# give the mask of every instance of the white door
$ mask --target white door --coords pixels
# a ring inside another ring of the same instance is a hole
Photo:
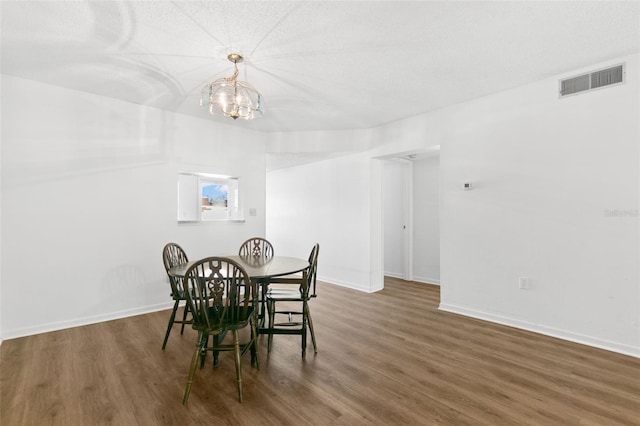
[[[384,162],[383,177],[383,188],[382,201],[383,205],[384,275],[408,280],[412,280],[411,227],[412,229],[411,200],[412,192],[411,183],[412,165],[410,161],[397,160],[390,160]]]

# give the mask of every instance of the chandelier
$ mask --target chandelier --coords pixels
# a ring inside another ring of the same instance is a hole
[[[213,115],[223,115],[235,119],[240,118],[249,120],[263,116],[263,99],[259,92],[252,86],[248,83],[237,79],[239,73],[237,64],[243,61],[243,57],[239,54],[235,53],[228,54],[228,60],[234,63],[234,72],[232,76],[217,79],[204,86],[201,92],[200,107],[208,106],[209,112]]]

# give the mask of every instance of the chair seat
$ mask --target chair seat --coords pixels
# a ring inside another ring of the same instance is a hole
[[[282,288],[274,288],[269,290],[267,294],[267,296],[281,296],[279,295],[295,296],[299,298],[302,297],[302,293],[298,287],[294,288],[289,288],[291,289]]]
[[[177,291],[175,292],[170,294],[170,295],[173,299],[174,300],[187,300],[183,291]]]
[[[231,311],[227,311],[224,318],[217,318],[218,314],[216,310],[211,306],[208,310],[208,314],[210,323],[208,325],[200,324],[193,324],[193,329],[200,331],[205,331],[212,335],[218,334],[225,331],[244,328],[249,324],[254,310],[254,306],[249,306],[241,309],[239,313],[232,318],[231,315]]]
[[[302,294],[296,290],[296,291],[277,293],[271,293],[267,295],[267,300],[271,299],[275,301],[297,301],[299,302],[303,300]]]

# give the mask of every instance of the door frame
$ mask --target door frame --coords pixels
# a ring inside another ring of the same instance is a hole
[[[398,188],[403,191],[403,204],[402,208],[403,214],[403,252],[402,279],[409,281],[413,280],[413,181],[413,161],[396,156],[390,157],[381,158],[382,174],[379,187],[382,199],[381,206],[381,218],[380,222],[382,263],[384,265],[384,253],[385,249],[384,234],[384,169],[385,164],[390,162],[402,164],[402,188]],[[384,266],[382,268],[382,280],[384,280]]]

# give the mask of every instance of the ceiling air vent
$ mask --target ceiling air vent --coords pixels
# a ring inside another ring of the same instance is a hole
[[[623,83],[624,81],[624,64],[613,67],[592,72],[563,80],[560,81],[560,96],[562,97],[581,92],[616,84]]]

